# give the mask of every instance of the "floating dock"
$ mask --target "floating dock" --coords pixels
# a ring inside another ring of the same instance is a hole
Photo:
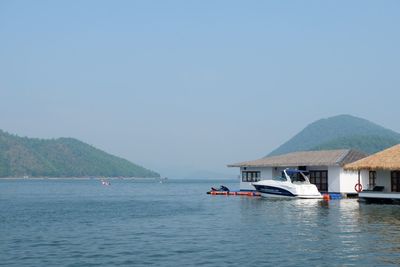
[[[255,191],[208,191],[207,194],[214,195],[234,196],[245,196],[256,197],[260,196],[260,193]]]
[[[345,197],[342,194],[338,193],[323,193],[322,195],[324,200],[332,200],[341,199]]]
[[[244,196],[257,197],[261,196],[259,192],[255,191],[208,191],[207,194],[212,195],[231,196]],[[325,193],[323,194],[322,195],[324,200],[331,200],[338,199],[342,199],[343,197],[341,194],[337,193]]]

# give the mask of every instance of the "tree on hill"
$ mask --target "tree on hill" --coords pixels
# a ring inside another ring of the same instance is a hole
[[[20,137],[0,131],[0,177],[21,177],[25,176],[38,177],[86,177],[90,176],[125,177],[159,177],[159,174],[123,159],[109,154],[94,147],[73,138],[62,138],[46,140],[34,138]]]
[[[364,119],[355,117],[350,115],[341,115],[333,117],[319,120],[310,124],[288,141],[270,153],[269,155],[278,155],[297,151],[318,150],[350,148],[356,149],[368,153],[373,153],[380,151],[396,144],[400,143],[400,134]]]

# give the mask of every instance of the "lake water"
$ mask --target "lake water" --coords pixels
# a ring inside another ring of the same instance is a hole
[[[254,197],[224,196],[212,196],[204,194],[212,186],[218,186],[222,183],[232,188],[237,188],[237,182],[205,181],[172,181],[162,184],[153,181],[141,182],[130,180],[112,180],[112,186],[102,186],[98,180],[0,180],[0,265],[7,266],[218,266],[339,266],[347,265],[374,266],[400,265],[400,206],[390,205],[365,205],[351,199],[326,201],[314,200],[268,200]]]

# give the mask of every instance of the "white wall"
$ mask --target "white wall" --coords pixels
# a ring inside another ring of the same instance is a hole
[[[360,173],[360,177],[361,183],[363,187],[363,189],[368,189],[369,179],[369,171],[367,170],[361,170]],[[357,174],[357,183],[358,181],[358,172],[356,172]]]
[[[354,188],[355,184],[358,183],[358,171],[351,172],[353,171],[346,171],[342,170],[341,179],[341,191],[345,193],[357,193]],[[391,192],[391,171],[382,171],[378,170],[376,176],[376,186],[384,186],[384,192]],[[369,170],[360,170],[360,179],[362,186],[364,190],[370,190],[374,189],[369,186]]]
[[[346,193],[357,193],[355,190],[355,186],[358,182],[358,171],[347,171],[341,168],[340,175],[340,191],[337,192]],[[368,181],[368,176],[369,174],[364,171],[360,171],[360,181],[363,187],[363,189],[367,187]]]
[[[337,193],[341,192],[340,184],[341,180],[341,172],[342,168],[339,166],[331,166],[329,167],[328,168],[328,192],[337,192]]]

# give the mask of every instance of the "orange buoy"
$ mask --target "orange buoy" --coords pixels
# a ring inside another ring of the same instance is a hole
[[[330,200],[330,195],[328,194],[324,194],[323,197],[324,200]]]

